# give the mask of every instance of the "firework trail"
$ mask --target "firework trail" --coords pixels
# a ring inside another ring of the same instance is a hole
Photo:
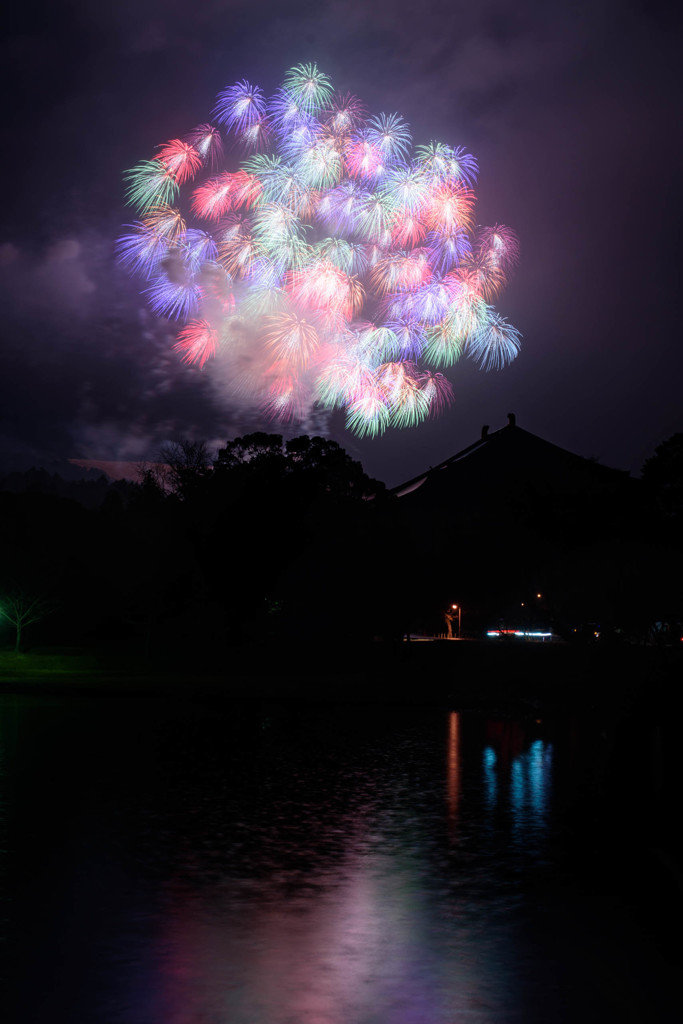
[[[360,436],[375,435],[390,427],[411,426],[440,411],[452,398],[452,386],[442,372],[467,355],[486,369],[501,368],[518,354],[520,333],[491,307],[518,258],[518,241],[509,227],[478,227],[474,219],[477,161],[463,149],[435,142],[412,149],[410,128],[398,114],[368,115],[356,96],[334,94],[330,79],[312,63],[291,68],[272,99],[244,79],[220,92],[212,114],[216,124],[206,123],[157,147],[156,153],[126,173],[127,198],[140,217],[116,243],[119,261],[147,281],[143,292],[155,314],[180,322],[175,348],[182,361],[202,367],[215,356],[234,356],[235,388],[268,415],[283,420],[299,418],[311,404],[346,410],[347,426]],[[224,139],[245,154],[240,167],[224,169]]]

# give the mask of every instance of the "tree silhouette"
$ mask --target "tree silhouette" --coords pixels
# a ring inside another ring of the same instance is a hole
[[[678,433],[673,435],[657,447],[653,456],[647,459],[642,468],[642,479],[655,498],[660,511],[666,515],[678,517],[683,515],[683,433]]]

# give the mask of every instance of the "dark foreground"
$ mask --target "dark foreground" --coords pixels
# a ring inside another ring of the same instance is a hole
[[[313,642],[304,637],[274,646],[256,643],[238,648],[226,648],[222,658],[206,663],[200,647],[193,657],[177,658],[173,651],[163,650],[146,657],[134,654],[59,651],[19,654],[0,651],[0,692],[74,692],[85,689],[92,693],[151,692],[197,692],[222,694],[229,699],[294,698],[402,703],[527,701],[555,705],[624,703],[651,694],[653,700],[663,697],[683,674],[683,642],[679,648],[630,645],[581,645],[486,641],[383,642],[361,645],[332,634],[328,640]]]
[[[662,661],[609,658],[613,674],[599,676],[599,651],[591,660],[560,649],[504,650],[452,644],[401,647],[383,677],[342,650],[338,672],[295,672],[280,658],[281,671],[227,674],[223,678],[84,673],[80,679],[15,679],[0,698],[0,721],[9,900],[2,928],[10,950],[11,1021],[62,1024],[425,1024],[581,1024],[678,1020],[677,949],[669,937],[682,909],[678,881],[677,831],[680,773],[673,666]]]

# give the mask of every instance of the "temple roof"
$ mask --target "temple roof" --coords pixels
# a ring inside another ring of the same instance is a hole
[[[478,440],[425,472],[391,489],[399,497],[410,495],[431,501],[447,500],[456,494],[475,491],[479,494],[515,488],[572,491],[611,488],[629,476],[626,472],[601,465],[594,460],[579,456],[517,426],[514,414],[509,414],[507,426],[491,433],[485,426]]]

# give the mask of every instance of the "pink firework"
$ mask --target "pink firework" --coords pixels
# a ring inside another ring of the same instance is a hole
[[[169,173],[173,175],[179,185],[193,179],[202,166],[202,159],[198,151],[190,143],[178,139],[174,139],[159,148],[157,159],[166,167]]]
[[[215,355],[218,342],[218,333],[207,320],[192,320],[180,332],[174,347],[180,354],[183,361],[189,364],[196,363],[202,368],[207,360]]]

